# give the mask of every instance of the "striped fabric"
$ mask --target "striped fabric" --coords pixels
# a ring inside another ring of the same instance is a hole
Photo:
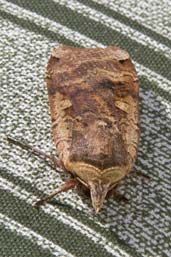
[[[0,120],[1,135],[0,142],[0,257],[48,257],[52,256],[69,257],[77,256],[84,257],[136,257],[140,256],[155,257],[171,257],[171,104],[171,0],[145,0],[140,1],[132,0],[21,0],[0,0]],[[112,198],[105,202],[104,208],[98,215],[94,214],[90,201],[87,197],[76,191],[72,191],[59,195],[52,203],[41,207],[39,211],[32,208],[32,202],[56,188],[68,177],[63,173],[57,173],[43,161],[24,150],[16,146],[8,144],[4,136],[7,134],[41,149],[47,153],[51,152],[55,153],[55,149],[51,134],[50,117],[46,88],[44,84],[44,70],[52,48],[59,44],[67,44],[75,46],[93,47],[97,46],[116,45],[126,49],[131,55],[139,75],[140,82],[141,118],[141,136],[139,152],[136,168],[151,177],[151,181],[147,181],[142,177],[138,177],[135,173],[127,177],[120,186],[120,192],[130,199],[128,203],[119,202]]]

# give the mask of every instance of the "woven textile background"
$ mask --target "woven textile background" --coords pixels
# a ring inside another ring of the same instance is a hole
[[[159,257],[171,257],[171,104],[171,0],[144,0],[140,1],[132,0],[42,0],[0,0],[0,127],[1,131],[0,144],[0,257],[46,257],[55,256],[106,257],[110,256],[119,257],[136,257],[140,256]],[[42,160],[17,146],[8,144],[3,135],[7,134],[26,142],[48,153],[56,153],[51,133],[49,108],[46,88],[44,84],[44,73],[46,64],[53,47],[61,43],[76,46],[90,47],[112,45],[117,45],[127,50],[133,58],[140,79],[141,121],[141,136],[139,152],[136,168],[151,177],[151,181],[147,181],[134,173],[125,179],[120,187],[120,191],[129,199],[129,203],[119,202],[112,198],[105,202],[104,208],[98,215],[94,214],[90,201],[87,197],[75,191],[64,193],[55,198],[53,202],[37,210],[32,207],[32,203],[40,197],[47,194],[60,185],[67,177],[65,173],[58,174]]]

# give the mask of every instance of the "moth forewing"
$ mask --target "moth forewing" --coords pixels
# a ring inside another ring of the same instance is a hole
[[[99,211],[108,192],[112,189],[112,185],[116,186],[131,170],[136,159],[139,137],[139,119],[138,100],[139,89],[137,75],[134,67],[127,52],[117,47],[111,46],[104,48],[76,48],[68,46],[57,46],[52,52],[47,68],[47,74],[46,78],[51,112],[52,126],[55,144],[61,161],[66,170],[77,180],[90,190],[93,206],[97,212]]]

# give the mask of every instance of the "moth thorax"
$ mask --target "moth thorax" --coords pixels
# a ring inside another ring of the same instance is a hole
[[[109,183],[105,183],[101,180],[100,179],[98,180],[94,180],[89,182],[90,189],[90,193],[93,207],[94,207],[96,213],[100,212],[99,211],[102,207],[106,196],[109,189],[110,184]]]

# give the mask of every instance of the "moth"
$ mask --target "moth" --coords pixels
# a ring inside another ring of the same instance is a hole
[[[116,187],[125,176],[132,171],[136,159],[139,139],[139,89],[137,73],[128,53],[124,50],[114,46],[109,46],[105,48],[75,48],[70,46],[60,45],[52,50],[52,53],[47,66],[46,75],[46,81],[51,114],[52,128],[53,135],[59,159],[52,158],[56,165],[62,168],[72,176],[67,181],[53,193],[35,203],[35,207],[43,204],[57,194],[79,186],[86,192],[90,194],[91,200],[96,213],[102,208],[105,198],[116,193]]]

